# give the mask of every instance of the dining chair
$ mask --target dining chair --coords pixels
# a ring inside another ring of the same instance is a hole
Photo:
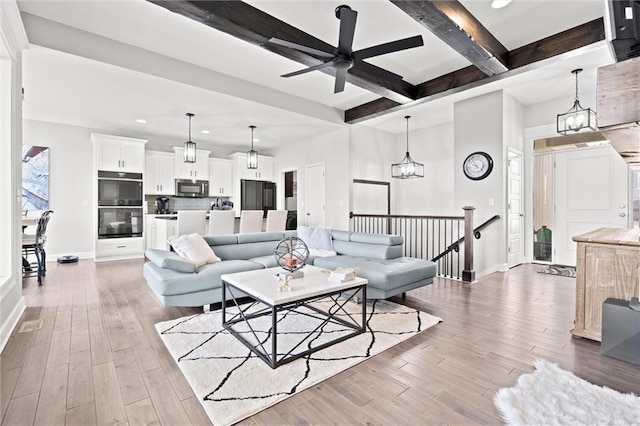
[[[44,247],[46,240],[46,231],[50,216],[54,212],[51,210],[47,210],[43,212],[38,220],[35,234],[22,234],[22,241],[23,271],[23,277],[28,277],[37,274],[38,284],[42,286],[42,277],[46,275],[46,252]],[[29,255],[35,256],[37,262],[28,262]]]
[[[207,211],[203,210],[179,210],[177,213],[177,220],[176,235],[182,235],[196,233],[204,236],[206,232],[206,217]]]
[[[262,210],[242,210],[241,215],[239,229],[239,233],[253,233],[262,232],[262,223],[264,214]]]
[[[211,210],[209,216],[209,228],[208,235],[225,235],[234,234],[235,220],[235,210]]]
[[[286,225],[287,216],[288,210],[267,210],[266,227],[266,232],[274,232],[285,231]]]

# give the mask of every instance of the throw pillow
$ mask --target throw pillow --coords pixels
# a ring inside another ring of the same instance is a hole
[[[169,238],[169,243],[178,255],[194,263],[198,267],[208,263],[214,263],[221,260],[214,252],[201,235],[196,233],[177,236],[173,236]]]
[[[309,249],[322,250],[333,250],[332,243],[331,232],[330,228],[314,226],[297,226],[297,236],[304,241]]]

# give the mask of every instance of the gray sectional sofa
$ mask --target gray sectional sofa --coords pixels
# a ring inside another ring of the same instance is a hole
[[[222,261],[202,266],[196,269],[194,265],[173,252],[148,248],[145,254],[149,261],[144,264],[143,274],[149,286],[163,304],[167,306],[204,306],[220,302],[222,298],[222,289],[221,275],[232,273],[273,267],[277,266],[273,252],[278,242],[283,238],[289,236],[296,236],[296,231],[277,232],[215,236],[204,236],[207,242]],[[326,257],[310,257],[308,263],[323,268],[351,267],[356,268],[358,276],[368,279],[367,297],[372,299],[387,298],[432,283],[437,271],[436,264],[427,260],[411,258],[402,256],[403,237],[397,236],[361,233],[333,230],[331,234],[333,249],[338,255]]]

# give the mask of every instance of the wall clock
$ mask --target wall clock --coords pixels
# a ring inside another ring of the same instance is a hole
[[[463,169],[465,176],[472,180],[481,180],[487,177],[491,172],[493,168],[493,161],[491,156],[484,152],[479,151],[470,154],[463,162]]]

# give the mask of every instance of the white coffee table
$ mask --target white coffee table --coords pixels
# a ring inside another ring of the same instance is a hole
[[[283,271],[280,267],[222,275],[222,326],[273,369],[281,365],[363,333],[366,329],[366,279],[357,277],[353,280],[342,283],[327,281],[327,271],[307,264],[303,269],[304,277],[290,281],[291,291],[279,291],[280,284],[273,276]],[[299,341],[278,352],[278,335],[279,313],[281,320],[285,311],[296,312],[313,312],[313,315],[302,314],[319,319],[318,326],[307,333],[301,332]],[[336,325],[350,330],[346,333],[337,333],[337,338],[315,345],[313,343],[318,334],[327,324]],[[359,315],[352,315],[345,311],[344,306],[358,297],[363,299],[360,320],[356,319]],[[271,322],[266,338],[264,330],[256,330],[256,320],[270,316]],[[322,300],[330,301],[330,309],[323,310],[313,304]],[[254,301],[243,305],[238,299],[247,295]],[[229,303],[226,301],[228,292],[230,297]],[[304,343],[309,349],[302,350]],[[235,308],[232,313],[228,308]]]

